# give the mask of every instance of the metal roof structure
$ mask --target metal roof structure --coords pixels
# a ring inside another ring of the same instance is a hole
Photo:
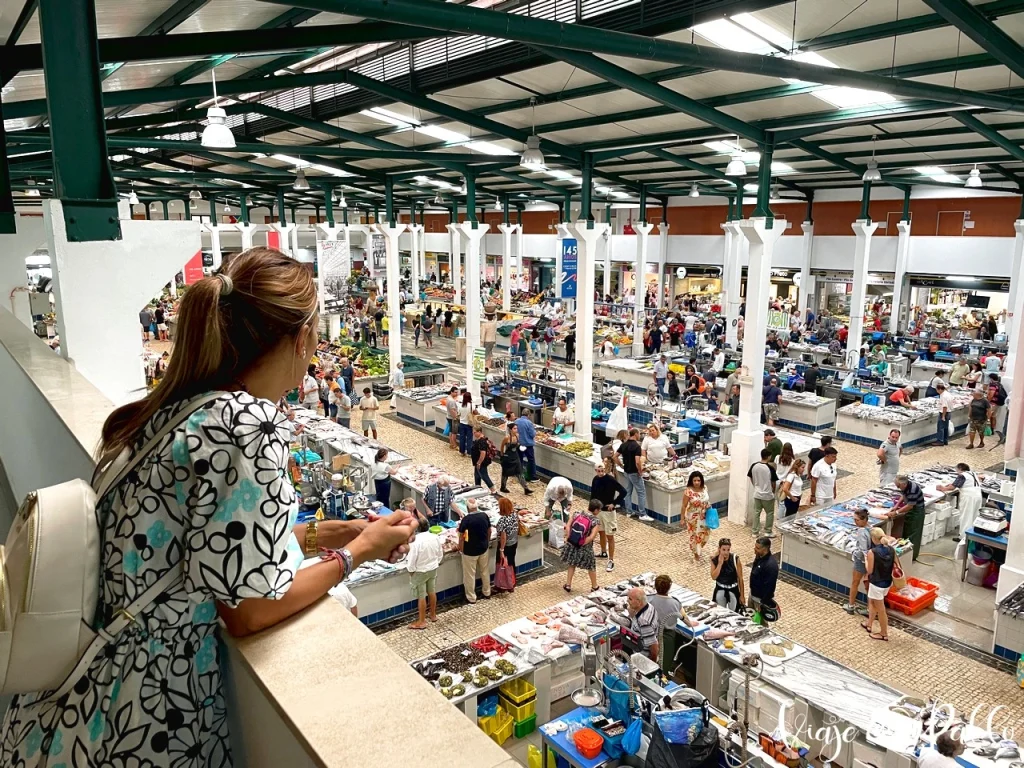
[[[465,206],[468,176],[478,205],[581,198],[583,177],[593,177],[592,203],[663,199],[696,189],[705,194],[767,193],[773,185],[795,200],[829,188],[860,187],[869,161],[876,161],[882,185],[962,187],[975,167],[983,190],[1017,191],[1024,177],[1024,0],[456,0],[64,0],[88,13],[94,7],[106,148],[118,193],[151,200],[182,199],[193,188],[217,200],[246,198],[248,205],[322,206],[333,190],[343,190],[350,204],[368,207],[430,205],[437,195]],[[19,204],[54,187],[50,116],[63,105],[47,98],[46,51],[38,17],[53,0],[0,0],[0,77],[10,185]],[[214,79],[238,146],[233,150],[208,150],[199,145]],[[546,161],[544,170],[519,165],[525,142],[535,133]],[[309,191],[291,188],[300,166],[311,184]],[[745,177],[725,174],[735,157],[744,164]]]

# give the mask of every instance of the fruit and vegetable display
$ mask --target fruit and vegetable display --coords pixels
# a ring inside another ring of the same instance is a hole
[[[333,343],[322,342],[318,347],[318,355],[311,360],[315,364],[336,363],[342,357],[348,357],[352,363],[356,379],[367,377],[388,376],[390,372],[390,356],[386,348],[371,346],[362,342],[352,343],[347,342]],[[404,371],[407,375],[432,369],[438,367],[436,363],[432,363],[413,356],[403,355]]]

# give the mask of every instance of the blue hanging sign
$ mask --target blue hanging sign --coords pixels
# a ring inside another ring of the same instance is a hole
[[[577,299],[578,249],[577,241],[573,239],[562,239],[562,271],[560,277],[560,299]]]

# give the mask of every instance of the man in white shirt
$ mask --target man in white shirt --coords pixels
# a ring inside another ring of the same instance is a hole
[[[936,445],[948,445],[950,417],[954,402],[952,396],[943,383],[940,381],[934,386],[938,393],[940,407],[937,422]]]
[[[410,625],[411,629],[421,630],[426,628],[428,615],[427,610],[429,601],[429,621],[437,622],[436,612],[437,600],[435,585],[437,571],[443,557],[443,550],[440,537],[429,532],[429,523],[426,518],[415,510],[415,500],[406,498],[401,504],[401,508],[417,514],[420,525],[419,532],[410,544],[407,559],[407,569],[410,575],[410,583],[418,604],[418,620]]]
[[[558,404],[553,414],[552,421],[553,427],[557,427],[561,426],[562,430],[555,430],[561,433],[572,433],[575,423],[575,417],[574,410],[567,405],[566,398],[559,398]]]
[[[765,512],[765,532],[768,537],[773,536],[773,530],[778,480],[770,449],[764,447],[760,454],[760,461],[752,464],[748,471],[748,477],[753,488],[753,505],[752,532],[755,537],[760,535],[761,521],[761,512]]]
[[[397,408],[397,391],[405,388],[404,362],[399,361],[395,371],[391,375],[389,383],[393,392],[390,405],[392,409]]]
[[[824,457],[816,462],[810,473],[811,479],[811,496],[813,503],[820,506],[831,505],[837,497],[836,470],[835,465],[838,454],[836,449],[829,447],[824,450]]]
[[[653,375],[659,396],[664,399],[666,393],[665,390],[667,379],[668,369],[667,356],[663,354],[654,364],[653,369]]]
[[[544,495],[545,514],[549,516],[552,514],[555,503],[559,504],[562,513],[568,512],[573,500],[573,487],[571,481],[564,477],[555,476],[547,485]]]
[[[316,370],[316,366],[312,364],[308,366],[306,375],[304,376],[300,385],[299,402],[305,407],[316,412],[316,407],[319,401],[319,385],[315,376]]]
[[[725,356],[724,352],[721,348],[716,346],[712,366],[712,370],[719,374],[724,370],[725,364]]]

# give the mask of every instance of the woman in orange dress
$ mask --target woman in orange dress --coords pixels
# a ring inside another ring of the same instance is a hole
[[[684,492],[681,516],[681,524],[685,524],[688,532],[690,548],[696,563],[702,560],[702,549],[707,543],[710,534],[705,521],[706,513],[710,505],[709,498],[702,473],[694,470],[690,475]]]

